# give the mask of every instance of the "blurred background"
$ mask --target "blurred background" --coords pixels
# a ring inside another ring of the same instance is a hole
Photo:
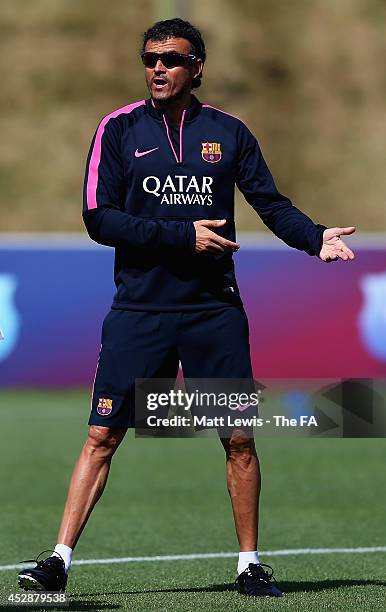
[[[0,527],[2,564],[13,564],[53,545],[71,469],[85,436],[91,390],[100,343],[100,326],[113,298],[113,250],[91,243],[81,221],[81,197],[85,160],[93,134],[101,118],[116,108],[148,96],[139,55],[142,33],[156,20],[178,16],[189,19],[203,32],[208,54],[199,99],[240,117],[256,135],[280,190],[315,221],[328,226],[356,225],[357,233],[346,240],[357,256],[353,262],[326,263],[290,248],[268,232],[249,205],[237,193],[237,223],[241,248],[234,261],[249,322],[254,378],[386,378],[386,184],[385,161],[386,123],[386,3],[382,0],[113,0],[2,0],[0,15],[1,54],[0,123],[0,326],[6,339],[0,341],[0,408],[3,451],[0,466],[3,512]],[[107,491],[96,510],[77,549],[76,558],[237,550],[224,480],[222,449],[211,440],[154,441],[130,440],[119,452]],[[384,543],[384,440],[258,440],[264,473],[261,549],[337,546],[378,546]],[[286,591],[342,587],[340,609],[348,609],[347,587],[360,584],[352,609],[364,609],[366,580],[385,577],[379,557],[352,555],[349,563],[334,556],[323,562],[317,556],[274,559],[281,579],[287,578]],[[200,594],[201,584],[226,581],[234,574],[234,560],[214,561],[211,566],[195,562],[155,570],[157,609],[187,609],[186,598],[204,597],[194,609],[214,609],[210,585]],[[143,566],[135,575],[122,566],[121,574],[113,567],[103,569],[116,601],[124,583],[131,598],[143,582],[143,609],[148,611],[149,570]],[[70,588],[93,591],[100,583],[91,570],[77,568]],[[0,565],[0,586],[11,590],[16,578],[8,565]],[[294,605],[299,610],[321,609],[307,594]],[[379,605],[371,599],[368,610],[384,609],[384,594]],[[161,592],[172,573],[176,588]],[[197,579],[191,592],[185,582]],[[328,594],[328,605],[339,600]],[[88,609],[101,609],[93,602]]]
[[[147,96],[139,53],[142,33],[157,19],[179,16],[189,19],[202,30],[208,54],[201,88],[196,93],[202,100],[241,117],[257,136],[280,189],[316,220],[326,225],[357,225],[360,231],[382,231],[386,229],[384,146],[386,138],[386,3],[382,0],[292,0],[213,0],[209,1],[87,0],[72,3],[67,0],[7,0],[2,3],[0,19],[2,50],[0,61],[2,80],[0,99],[2,144],[0,158],[1,230],[83,232],[80,214],[80,196],[86,153],[99,120],[114,109]],[[238,201],[239,230],[264,230],[263,226],[246,204]]]

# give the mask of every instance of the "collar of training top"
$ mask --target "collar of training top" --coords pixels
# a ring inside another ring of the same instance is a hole
[[[191,103],[190,107],[186,110],[185,114],[184,123],[194,120],[198,115],[201,112],[202,104],[193,93],[191,96]],[[158,120],[163,121],[163,117],[164,111],[156,108],[152,105],[151,98],[147,98],[146,101],[146,109],[149,114],[153,117]]]

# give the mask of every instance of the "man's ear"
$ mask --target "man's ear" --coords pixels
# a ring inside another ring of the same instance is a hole
[[[193,78],[201,77],[202,75],[203,67],[203,63],[201,59],[197,59],[196,62],[197,62],[197,66],[196,69],[198,70],[197,74],[195,74],[194,73]]]

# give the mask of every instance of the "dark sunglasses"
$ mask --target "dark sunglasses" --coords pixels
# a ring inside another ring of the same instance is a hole
[[[196,59],[196,56],[192,54],[183,54],[173,51],[169,52],[160,53],[150,52],[142,52],[141,57],[143,64],[148,68],[154,68],[159,59],[165,67],[169,69],[186,65],[189,62],[191,62]]]

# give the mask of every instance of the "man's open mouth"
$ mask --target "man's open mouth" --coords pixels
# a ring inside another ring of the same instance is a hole
[[[162,89],[166,84],[167,86],[167,82],[165,79],[161,78],[154,78],[152,84],[153,82],[153,86],[157,89]]]

